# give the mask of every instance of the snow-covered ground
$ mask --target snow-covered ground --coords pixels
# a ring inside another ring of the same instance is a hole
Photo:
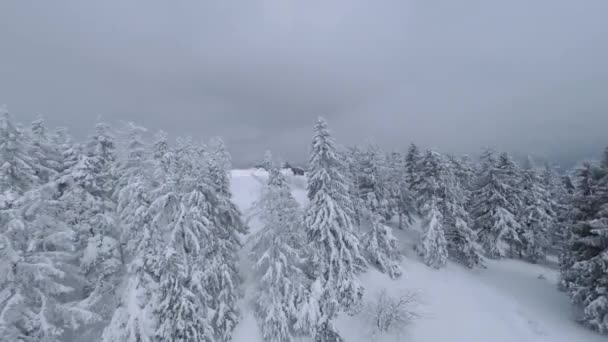
[[[444,270],[434,270],[421,263],[412,249],[412,244],[418,234],[416,226],[407,230],[394,232],[402,244],[403,251],[406,256],[403,263],[404,277],[392,281],[388,276],[371,269],[360,277],[365,287],[367,300],[373,299],[382,288],[393,294],[399,294],[405,291],[414,291],[419,293],[421,304],[418,310],[423,315],[409,327],[404,335],[383,337],[377,341],[401,341],[424,342],[440,341],[465,342],[522,342],[526,341],[585,342],[606,341],[606,337],[592,332],[576,324],[571,317],[571,306],[566,296],[557,290],[557,271],[546,266],[530,264],[516,260],[486,261],[487,269],[471,270],[450,262]],[[265,172],[257,170],[233,170],[232,175],[232,190],[235,202],[248,220],[252,233],[259,229],[259,223],[251,209],[267,176]],[[247,286],[252,267],[245,248],[241,256],[241,269],[245,278],[245,295],[241,302],[244,318],[235,330],[234,342],[262,342],[250,304],[252,286]],[[343,314],[335,323],[347,342],[370,342],[369,324],[360,316],[351,317]],[[303,205],[307,202],[304,178],[288,175],[296,199]]]

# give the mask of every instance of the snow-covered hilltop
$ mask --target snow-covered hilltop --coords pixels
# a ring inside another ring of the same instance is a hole
[[[314,127],[307,172],[295,167],[279,167],[268,151],[258,169],[232,170],[230,154],[220,138],[199,142],[180,137],[173,144],[162,131],[150,138],[145,128],[128,122],[120,131],[101,121],[85,143],[74,143],[65,130],[48,131],[42,120],[37,120],[26,130],[3,111],[0,117],[0,342],[75,342],[79,341],[142,342],[314,341],[319,342],[412,340],[417,341],[599,341],[608,328],[608,149],[599,163],[587,163],[569,173],[559,174],[549,165],[537,166],[531,158],[521,166],[508,154],[486,150],[477,164],[468,158],[421,150],[413,143],[406,153],[386,153],[376,146],[342,148],[335,142],[326,121],[320,117]]]
[[[407,231],[395,230],[400,249],[406,256],[401,264],[404,275],[396,280],[372,268],[360,276],[368,300],[372,301],[384,289],[395,295],[411,290],[419,295],[420,302],[417,308],[422,316],[403,331],[402,339],[392,335],[381,337],[378,341],[398,341],[405,340],[415,342],[437,341],[476,342],[494,341],[499,342],[530,341],[565,342],[577,341],[594,342],[605,341],[606,337],[585,329],[574,321],[570,302],[566,294],[558,290],[559,272],[554,265],[539,265],[517,260],[485,260],[486,268],[473,270],[450,261],[444,269],[437,270],[427,267],[417,255],[414,248],[422,229],[417,221]],[[258,169],[232,171],[232,191],[235,202],[243,213],[252,213],[254,205],[269,175],[266,171]],[[234,342],[264,342],[253,309],[250,286],[245,286],[246,295],[241,302],[244,318],[234,332]],[[363,313],[353,317],[344,314],[337,320],[336,327],[347,342],[370,342],[373,325]],[[306,191],[301,182],[306,178],[294,176],[289,172],[285,172],[292,193],[302,207],[307,204]],[[246,285],[251,283],[251,261],[246,258],[241,259]],[[249,222],[252,234],[260,229],[260,223],[255,215],[249,215]]]

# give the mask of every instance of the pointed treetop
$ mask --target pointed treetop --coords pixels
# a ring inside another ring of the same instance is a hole
[[[11,117],[6,106],[7,105],[1,105],[0,108],[0,129],[3,130],[13,130],[14,126],[11,121]]]
[[[494,163],[495,161],[495,156],[496,152],[494,148],[490,147],[487,147],[483,148],[480,158],[483,162]]]
[[[318,116],[316,124],[316,126],[320,127],[324,127],[327,128],[327,120],[322,116]]]
[[[270,150],[266,150],[264,154],[262,162],[260,166],[261,166],[261,168],[267,171],[271,171],[272,170],[274,166],[272,154]]]
[[[419,148],[416,144],[412,142],[409,147],[407,152],[407,156],[409,159],[417,157],[419,157],[421,153]]]
[[[324,141],[328,139],[330,139],[331,133],[328,127],[328,123],[327,122],[323,117],[319,117],[314,127],[315,137],[313,141],[313,145],[318,141]],[[333,145],[333,140],[332,143]]]
[[[95,132],[97,136],[100,136],[108,134],[108,132],[110,129],[109,124],[106,123],[102,121],[98,121],[95,125]]]
[[[319,117],[314,127],[315,136],[315,140],[318,138],[327,139],[331,139],[331,135],[332,133],[329,128],[326,119],[322,117]],[[331,142],[332,142],[333,145],[333,139]],[[314,140],[313,143],[314,145]]]
[[[604,168],[608,168],[608,146],[604,149],[601,163],[601,167]]]

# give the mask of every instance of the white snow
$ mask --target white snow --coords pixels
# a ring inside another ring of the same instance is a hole
[[[571,306],[566,295],[557,290],[558,271],[544,265],[536,265],[514,260],[486,261],[487,269],[470,270],[451,261],[445,269],[436,270],[425,266],[418,258],[412,247],[419,233],[419,226],[403,231],[395,228],[394,233],[400,242],[405,256],[402,267],[404,274],[399,280],[392,280],[386,275],[372,269],[361,276],[367,300],[373,299],[384,287],[390,294],[398,294],[403,291],[417,291],[422,301],[419,311],[423,315],[407,329],[407,336],[386,336],[377,341],[395,341],[428,342],[438,341],[465,342],[525,342],[529,341],[566,342],[585,342],[606,341],[606,337],[592,332],[575,323],[571,317]],[[259,225],[250,209],[259,194],[261,186],[267,178],[266,172],[259,170],[233,170],[232,175],[232,192],[236,203],[249,221],[251,232],[255,232]],[[245,295],[241,302],[243,317],[233,334],[235,342],[262,342],[250,304],[251,296],[248,292],[251,268],[247,245],[241,255],[241,271],[245,278],[244,290]],[[335,323],[346,342],[371,342],[369,324],[360,316],[352,317],[343,314]],[[288,175],[294,196],[304,206],[306,201],[305,180],[300,176]]]

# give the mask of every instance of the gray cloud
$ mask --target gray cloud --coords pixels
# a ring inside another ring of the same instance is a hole
[[[52,125],[65,125],[81,136],[92,128],[92,122],[101,114],[106,120],[134,120],[154,130],[162,128],[173,134],[198,136],[223,135],[228,142],[237,161],[257,160],[267,147],[286,158],[305,159],[312,123],[319,114],[327,117],[341,142],[348,145],[371,137],[386,148],[402,149],[411,141],[450,152],[476,152],[481,144],[517,152],[528,151],[556,158],[573,158],[594,154],[606,140],[608,116],[608,26],[605,22],[608,4],[605,0],[572,1],[566,0],[516,1],[404,1],[322,0],[188,1],[68,1],[40,2],[15,0],[0,2],[0,103],[7,103],[15,116],[24,122],[41,113]]]

